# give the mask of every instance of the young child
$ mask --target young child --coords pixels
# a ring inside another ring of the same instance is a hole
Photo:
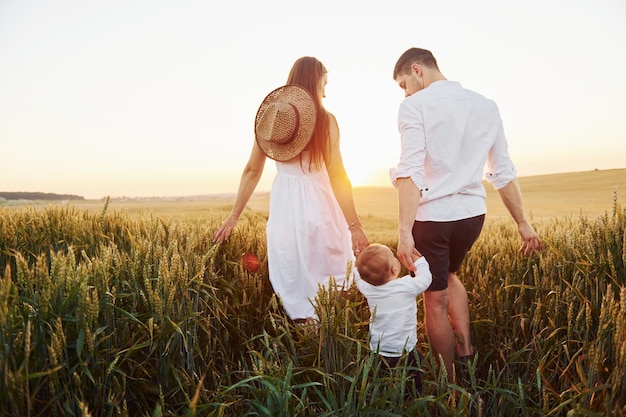
[[[416,276],[408,275],[399,278],[401,263],[394,255],[390,248],[384,245],[374,243],[365,248],[356,259],[355,282],[360,292],[366,297],[371,314],[370,325],[370,348],[380,354],[386,360],[382,363],[388,367],[394,367],[406,351],[408,354],[407,365],[416,368],[420,367],[415,355],[421,358],[419,351],[415,350],[417,339],[417,312],[416,297],[427,289],[431,285],[432,277],[427,260],[421,256],[415,256],[413,260],[417,270]],[[416,389],[421,393],[422,386],[421,375],[420,371],[411,371]]]

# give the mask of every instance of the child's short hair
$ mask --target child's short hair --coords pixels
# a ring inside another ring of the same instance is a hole
[[[387,246],[376,243],[372,243],[362,251],[356,260],[355,265],[361,278],[369,284],[376,286],[384,284],[391,273],[392,266],[388,261],[388,257],[386,255],[391,251]]]

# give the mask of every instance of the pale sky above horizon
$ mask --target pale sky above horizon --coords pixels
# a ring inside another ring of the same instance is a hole
[[[338,118],[344,162],[353,185],[390,185],[387,171],[398,162],[399,140],[395,118],[404,94],[392,78],[393,67],[400,54],[413,45],[432,50],[445,76],[496,101],[502,115],[512,157],[521,176],[626,167],[626,3],[622,0],[531,0],[508,2],[494,0],[390,1],[371,3],[323,0],[305,3],[284,0],[182,1],[35,1],[0,0],[0,191],[32,191],[82,195],[86,198],[133,196],[175,196],[235,192],[253,142],[253,117],[266,93],[285,83],[291,64],[302,55],[316,56],[329,70],[325,107]],[[258,191],[268,191],[276,168],[269,158]]]

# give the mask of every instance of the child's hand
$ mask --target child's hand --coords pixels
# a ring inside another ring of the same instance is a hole
[[[414,250],[412,254],[412,262],[415,263],[418,259],[422,257],[421,253],[415,249]]]
[[[411,255],[412,259],[412,263],[414,264],[418,259],[422,257],[421,253],[416,249],[414,247],[414,249]],[[415,271],[410,271],[410,275],[411,277],[415,277],[416,276]]]

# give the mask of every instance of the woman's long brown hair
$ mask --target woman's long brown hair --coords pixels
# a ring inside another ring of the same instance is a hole
[[[322,77],[327,71],[323,64],[315,58],[309,56],[300,58],[293,64],[287,80],[287,84],[298,85],[308,90],[314,99],[317,112],[317,118],[315,127],[312,138],[305,149],[310,151],[312,164],[317,167],[322,167],[329,152],[329,122],[328,115],[322,103],[322,97],[319,96],[319,86],[322,81]]]

